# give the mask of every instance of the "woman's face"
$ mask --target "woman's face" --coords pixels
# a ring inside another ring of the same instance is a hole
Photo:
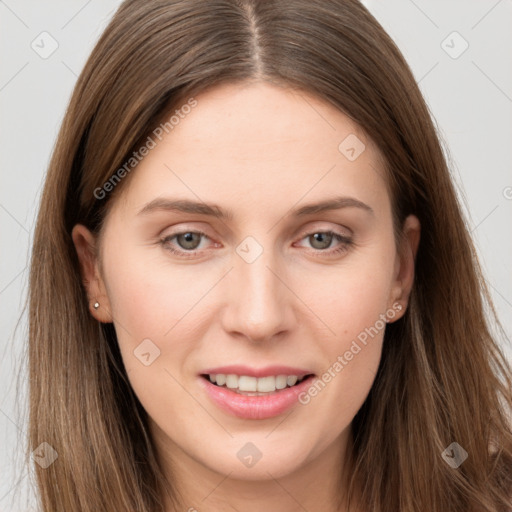
[[[148,414],[157,445],[169,458],[246,480],[285,476],[306,466],[327,453],[342,453],[352,420],[372,386],[381,355],[386,313],[391,323],[403,315],[413,277],[413,260],[419,234],[417,220],[410,216],[406,223],[406,247],[398,252],[394,241],[390,200],[378,151],[357,126],[337,109],[308,94],[260,83],[243,86],[226,84],[197,96],[195,107],[181,109],[178,123],[154,141],[109,212],[99,243],[99,259],[87,255],[86,244],[98,244],[83,226],[76,226],[72,236],[80,256],[91,302],[101,304],[90,312],[100,321],[113,321],[126,370],[133,389]],[[215,374],[222,387],[209,381],[208,374]],[[313,206],[333,202],[330,209]],[[297,377],[306,379],[291,387]]]

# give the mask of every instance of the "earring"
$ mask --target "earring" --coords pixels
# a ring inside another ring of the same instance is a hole
[[[96,308],[96,311],[99,307],[101,305],[97,302],[95,302],[93,306],[95,310]]]

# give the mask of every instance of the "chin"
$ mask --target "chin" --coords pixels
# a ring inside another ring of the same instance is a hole
[[[275,443],[264,437],[269,435],[267,430],[262,436],[248,436],[236,437],[230,440],[229,446],[205,460],[204,457],[198,461],[212,470],[236,479],[249,481],[266,480],[283,477],[294,472],[299,469],[305,464],[309,454],[304,451],[304,444],[296,437],[297,443],[286,443],[286,450],[279,450]],[[276,436],[277,443],[283,447],[284,440],[279,440]]]

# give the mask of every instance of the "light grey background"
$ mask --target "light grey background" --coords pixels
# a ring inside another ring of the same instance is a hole
[[[21,0],[0,0],[0,109],[0,378],[0,511],[32,510],[29,488],[30,475],[22,465],[26,419],[24,399],[27,381],[25,373],[18,373],[26,358],[26,315],[22,315],[18,330],[14,330],[26,298],[29,251],[42,181],[59,126],[77,76],[93,46],[119,2],[115,0]],[[426,98],[451,158],[454,179],[465,202],[472,232],[497,309],[509,339],[512,332],[512,244],[511,240],[512,166],[512,0],[366,0],[365,4],[383,25],[404,53]],[[52,38],[59,46],[47,59],[39,55],[51,50]],[[46,30],[51,36],[39,35]],[[24,500],[14,499],[17,494]]]

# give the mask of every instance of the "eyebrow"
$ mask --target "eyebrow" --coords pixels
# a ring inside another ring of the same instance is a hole
[[[211,204],[182,199],[177,199],[158,197],[148,203],[141,209],[137,215],[145,215],[155,211],[171,211],[185,213],[200,214],[214,217],[223,220],[233,220],[233,213],[229,210],[224,210],[215,204]],[[300,217],[323,212],[345,208],[360,208],[374,216],[374,210],[367,204],[353,197],[340,196],[315,203],[307,204],[291,211],[292,215]]]

